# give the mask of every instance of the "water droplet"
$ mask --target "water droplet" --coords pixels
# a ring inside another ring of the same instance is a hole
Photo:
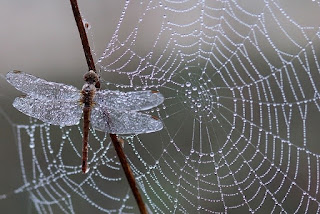
[[[186,84],[186,87],[190,87],[191,85],[191,83],[190,82],[186,82],[185,86]]]
[[[91,29],[91,25],[86,21],[84,23],[85,28],[90,30]]]
[[[85,173],[85,174],[89,172],[90,168],[88,167],[84,173]]]

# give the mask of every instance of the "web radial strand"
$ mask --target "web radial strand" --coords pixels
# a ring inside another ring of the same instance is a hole
[[[319,1],[310,1],[300,3],[288,1],[153,1],[125,1],[113,37],[102,51],[96,46],[97,65],[102,70],[101,75],[106,87],[124,91],[140,89],[158,90],[166,97],[162,105],[149,109],[147,113],[157,117],[163,122],[164,126],[160,132],[150,134],[123,136],[124,148],[150,212],[157,213],[307,213],[320,213],[320,153],[316,143],[319,136],[318,126],[320,106],[320,58]],[[78,142],[82,134],[81,127],[70,127],[60,128],[44,125],[19,126],[19,150],[25,186],[20,191],[29,191],[39,213],[46,213],[53,209],[69,213],[76,212],[79,195],[90,209],[105,212],[138,212],[109,141],[103,133],[92,129],[90,137],[89,158],[90,169],[88,177],[81,177],[79,163],[81,152]],[[88,32],[93,42],[98,32],[93,15],[88,12],[83,14],[91,27]],[[60,134],[52,137],[54,128]]]

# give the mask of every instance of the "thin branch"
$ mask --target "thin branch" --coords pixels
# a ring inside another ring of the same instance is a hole
[[[136,201],[138,205],[139,209],[142,214],[147,214],[147,210],[140,193],[138,188],[137,187],[135,179],[130,166],[127,160],[123,150],[121,144],[118,140],[117,136],[114,134],[110,134],[110,137],[112,141],[123,169]],[[79,10],[77,2],[77,0],[70,0],[75,20],[76,21],[80,36],[85,55],[87,62],[89,70],[92,70],[96,72],[96,70],[88,40],[87,36]],[[97,88],[100,88],[100,84],[99,84]]]
[[[78,29],[82,44],[89,69],[90,70],[96,71],[96,70],[90,47],[85,29],[83,23],[82,18],[79,11],[77,0],[70,0],[74,16]]]
[[[110,134],[113,144],[118,156],[128,181],[133,193],[140,210],[141,213],[143,214],[147,214],[147,211],[144,203],[138,188],[137,187],[135,179],[130,166],[123,151],[121,144],[118,140],[117,136],[114,134]]]

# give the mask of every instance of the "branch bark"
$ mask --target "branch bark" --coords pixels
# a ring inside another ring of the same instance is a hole
[[[137,187],[135,179],[130,166],[123,151],[121,144],[118,140],[117,136],[114,134],[110,134],[110,137],[113,143],[115,149],[117,153],[119,159],[121,163],[123,169],[125,173],[127,179],[135,198],[138,205],[139,209],[142,214],[147,214],[147,211],[144,203],[138,188]]]
[[[96,71],[96,70],[93,58],[91,52],[90,46],[88,40],[88,39],[83,23],[78,6],[77,0],[70,0],[70,1],[74,16],[78,29],[82,44],[84,50],[85,56],[89,70],[91,70]]]
[[[139,209],[142,214],[147,214],[147,210],[135,181],[135,179],[130,166],[127,160],[123,150],[120,142],[115,134],[110,134],[110,137],[112,141],[123,169],[136,201],[138,205]],[[77,0],[70,0],[70,1],[74,16],[78,29],[82,44],[85,55],[89,70],[92,70],[96,72],[96,70],[90,47],[87,36],[80,13],[78,6]],[[100,89],[100,83],[95,86]]]

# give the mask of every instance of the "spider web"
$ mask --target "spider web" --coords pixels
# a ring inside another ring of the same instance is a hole
[[[124,148],[150,213],[319,213],[320,207],[320,172],[319,149],[316,140],[319,135],[317,131],[320,107],[319,83],[320,79],[320,30],[319,26],[320,2],[316,1],[266,1],[126,1],[111,40],[100,50],[94,43],[98,33],[94,21],[90,19],[90,12],[83,12],[84,17],[88,22],[88,31],[98,67],[100,68],[104,86],[110,89],[125,90],[157,89],[165,96],[164,104],[147,112],[160,118],[164,124],[164,129],[156,133],[134,136],[122,136],[125,142]],[[28,125],[16,125],[18,148],[24,185],[14,192],[28,192],[38,213],[79,213],[84,208],[109,213],[137,213],[138,210],[109,139],[105,134],[91,130],[89,159],[90,171],[85,176],[80,173],[81,143],[81,126],[59,128],[31,120]]]

